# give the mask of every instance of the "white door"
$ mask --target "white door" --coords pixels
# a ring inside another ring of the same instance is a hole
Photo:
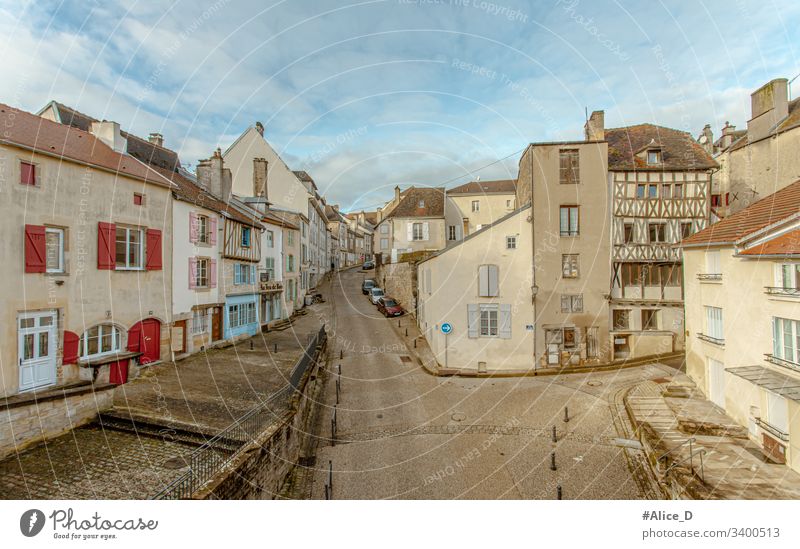
[[[714,359],[708,358],[708,370],[709,396],[712,402],[725,410],[725,375],[724,364]]]
[[[55,384],[56,380],[57,316],[56,311],[45,311],[47,312],[21,313],[18,318],[19,391],[23,391]]]

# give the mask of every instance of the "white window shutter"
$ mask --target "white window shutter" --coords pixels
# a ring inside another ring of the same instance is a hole
[[[463,239],[463,228],[460,224],[456,224],[455,226],[456,236],[456,240],[460,241],[461,240]]]
[[[499,328],[498,332],[500,339],[511,339],[511,304],[500,304],[499,309],[499,315],[498,324]]]
[[[499,269],[497,265],[488,265],[488,295],[494,297],[499,296]]]
[[[407,226],[407,239],[410,243],[413,239],[413,223],[408,221]]]
[[[479,282],[478,280],[479,291],[478,295],[482,297],[489,297],[489,282],[488,265],[480,265],[479,268]]]
[[[467,304],[468,320],[468,338],[477,338],[479,334],[480,315],[479,308],[477,304]]]
[[[429,227],[429,222],[424,222],[422,226],[423,230],[423,240],[427,242],[430,238]]]
[[[432,284],[431,280],[432,280],[431,270],[427,268],[426,273],[426,277],[427,291],[428,295],[431,295],[432,291]]]

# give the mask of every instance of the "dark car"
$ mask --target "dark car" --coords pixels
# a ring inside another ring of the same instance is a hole
[[[376,286],[376,284],[374,280],[370,279],[365,279],[362,283],[362,292],[365,296],[370,294],[372,288]]]
[[[369,270],[374,269],[375,265],[373,261],[365,261],[362,266],[362,270]]]
[[[385,297],[379,299],[378,306],[378,311],[383,314],[387,317],[391,317],[402,316],[405,312],[401,305],[394,299],[390,297]]]

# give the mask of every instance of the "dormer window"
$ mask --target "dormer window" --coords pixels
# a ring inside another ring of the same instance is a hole
[[[661,151],[657,149],[651,149],[647,151],[647,161],[648,165],[655,165],[661,163]]]

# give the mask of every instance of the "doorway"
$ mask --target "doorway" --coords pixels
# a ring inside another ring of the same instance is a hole
[[[222,339],[221,311],[221,308],[218,306],[214,306],[212,313],[212,341],[218,341]]]
[[[57,311],[49,311],[19,314],[18,320],[19,391],[24,391],[56,384],[57,319]]]
[[[139,360],[139,364],[148,364],[160,360],[160,336],[161,326],[159,321],[151,318],[143,320],[134,325],[129,331],[128,336],[128,349],[132,351],[137,351],[141,353]]]
[[[724,410],[725,408],[725,369],[723,363],[714,359],[708,358],[708,379],[709,397],[712,402]]]

